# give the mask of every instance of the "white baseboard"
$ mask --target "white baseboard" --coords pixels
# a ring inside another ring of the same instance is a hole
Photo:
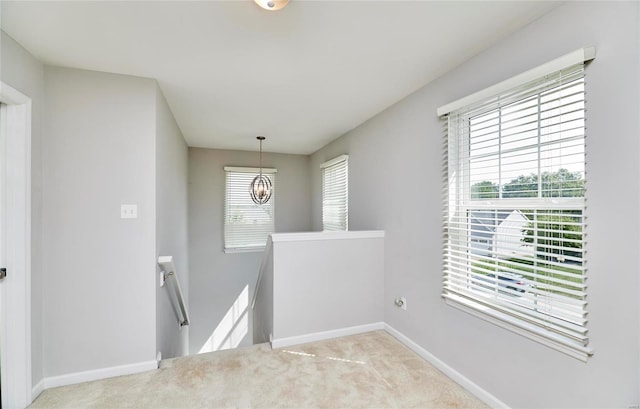
[[[52,377],[45,378],[33,389],[34,393],[38,387],[40,394],[43,390],[55,387],[63,386],[103,379],[113,377],[138,373],[158,369],[158,364],[156,360],[132,364],[105,368],[73,373]]]
[[[271,340],[271,344],[272,348],[278,348],[301,344],[323,340],[345,336],[358,334],[372,331],[385,329],[385,324],[381,322],[374,323],[320,332],[284,338],[276,338]]]
[[[435,367],[486,404],[493,408],[509,408],[506,404],[488,392],[432,354],[423,348],[406,336],[389,325],[385,323],[384,326],[386,331]]]
[[[32,389],[32,401],[36,399],[44,390],[44,379],[41,379]]]

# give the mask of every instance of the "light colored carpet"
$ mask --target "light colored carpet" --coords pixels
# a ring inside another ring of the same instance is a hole
[[[266,344],[163,361],[160,370],[46,390],[30,407],[33,408],[298,408],[487,408],[484,404],[384,331],[373,332],[279,349],[272,349]]]

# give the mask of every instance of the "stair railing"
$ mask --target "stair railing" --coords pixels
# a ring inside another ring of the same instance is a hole
[[[179,318],[179,322],[180,326],[184,326],[189,325],[189,317],[180,285],[176,272],[172,256],[160,256],[158,259],[158,264],[162,267],[163,280],[173,279],[173,286],[182,316],[182,318]]]
[[[272,243],[272,239],[269,234],[261,262],[261,266],[260,267],[252,300],[251,307],[253,310],[255,307],[256,299],[261,288],[262,278],[264,269],[265,269],[269,254],[271,250]]]

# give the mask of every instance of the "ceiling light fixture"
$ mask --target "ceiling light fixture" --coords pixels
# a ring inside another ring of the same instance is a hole
[[[272,183],[268,176],[264,175],[262,171],[262,141],[266,139],[264,136],[258,136],[257,138],[260,142],[260,170],[259,175],[256,176],[251,183],[250,188],[250,195],[254,203],[261,205],[266,204],[269,200],[272,194]]]
[[[262,8],[266,10],[273,11],[279,10],[285,7],[289,2],[289,0],[254,0],[254,2],[260,6]]]

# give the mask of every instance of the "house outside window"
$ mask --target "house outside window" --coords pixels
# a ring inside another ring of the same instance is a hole
[[[263,168],[262,172],[270,178],[272,183],[273,194],[268,202],[260,205],[253,202],[250,195],[250,185],[252,181],[260,172],[259,168],[236,167],[224,167],[225,173],[224,239],[224,252],[240,252],[261,251],[265,248],[268,236],[274,232],[274,223],[276,192],[275,179],[277,169]]]
[[[344,231],[348,230],[348,155],[342,155],[338,157],[326,162],[321,165],[322,191],[322,222],[324,231]]]
[[[447,113],[448,131],[446,146],[449,161],[445,170],[447,180],[447,206],[445,210],[444,271],[443,298],[453,306],[583,360],[592,354],[587,333],[585,231],[585,93],[584,64],[578,63],[484,98]]]

